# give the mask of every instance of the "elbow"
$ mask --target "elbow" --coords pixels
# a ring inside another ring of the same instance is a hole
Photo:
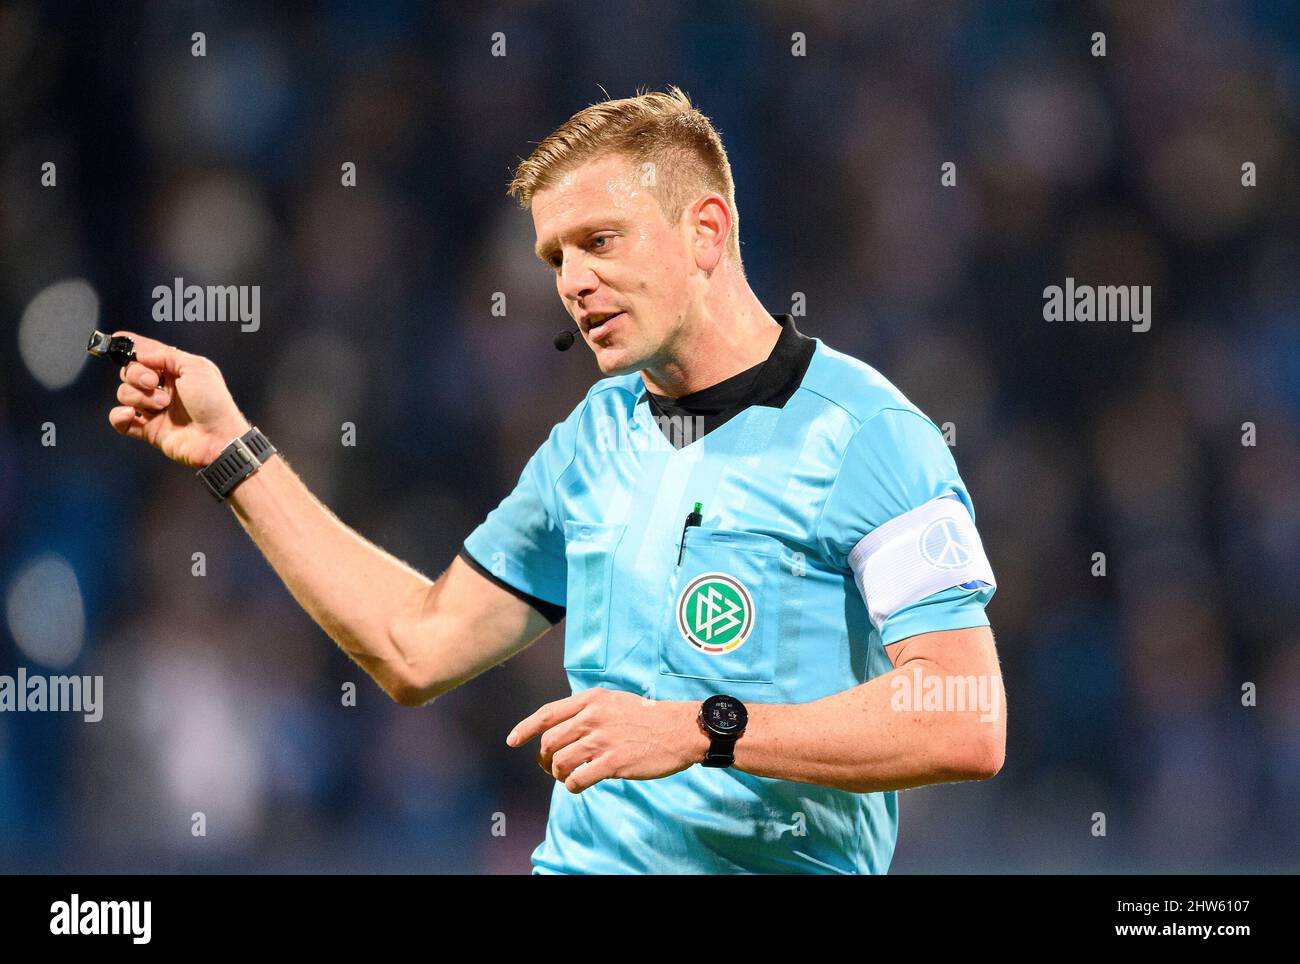
[[[419,674],[416,668],[404,665],[396,668],[390,680],[383,688],[391,698],[402,707],[417,708],[426,705],[453,688],[444,682]]]
[[[388,654],[383,661],[383,676],[378,678],[386,693],[400,706],[415,708],[426,705],[449,688],[436,678],[424,656],[428,648],[414,645],[410,641],[413,633],[410,627],[399,621],[389,626],[387,634]]]
[[[978,733],[976,737],[965,744],[966,750],[959,765],[963,780],[987,780],[997,775],[1003,767],[1005,760],[1005,733]]]
[[[381,669],[372,673],[387,695],[400,706],[414,708],[424,706],[445,691],[418,666],[400,657],[400,652],[398,658],[389,659],[384,661]]]
[[[407,683],[395,683],[385,688],[389,696],[398,704],[403,707],[414,708],[425,706],[435,698],[436,694],[430,693],[427,688]]]

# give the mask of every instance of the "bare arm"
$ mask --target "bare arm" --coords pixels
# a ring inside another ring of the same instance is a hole
[[[936,783],[989,778],[1000,770],[1004,758],[1006,729],[1005,696],[991,629],[982,627],[919,634],[886,647],[896,669],[858,686],[805,705],[750,705],[748,730],[736,744],[736,768],[756,775],[836,787],[857,792],[904,789]]]
[[[734,768],[759,776],[827,786],[854,792],[896,790],[936,783],[990,778],[1000,770],[1004,758],[1006,726],[1003,687],[991,629],[983,627],[920,634],[885,647],[896,668],[888,673],[840,693],[805,704],[748,704],[749,726],[734,747]],[[606,778],[657,779],[703,761],[709,742],[697,724],[698,702],[650,700],[624,691],[592,688],[546,705],[514,727],[506,743],[517,747],[540,735],[539,764],[575,794]]]
[[[346,526],[310,492],[282,455],[276,455],[233,491],[228,501],[240,522],[301,606],[394,699],[404,705],[420,705],[510,657],[536,640],[550,625],[538,612],[458,559],[434,582]],[[115,333],[132,335],[139,360],[123,368],[117,397],[120,404],[109,412],[109,421],[119,433],[148,442],[171,459],[194,468],[208,465],[230,441],[251,427],[234,403],[216,366],[210,360],[128,332]],[[159,388],[159,371],[167,375]]]
[[[407,706],[421,705],[512,656],[539,638],[551,625],[535,609],[487,579],[459,558],[434,582],[349,528],[315,497],[281,457],[276,456],[233,491],[229,500],[240,522],[305,611],[396,701]]]

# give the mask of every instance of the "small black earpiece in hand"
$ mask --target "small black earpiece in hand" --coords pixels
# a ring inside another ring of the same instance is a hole
[[[97,357],[108,357],[120,365],[125,365],[136,359],[133,339],[127,336],[111,336],[101,331],[93,331],[87,346],[87,352]]]
[[[87,346],[87,352],[97,357],[108,357],[120,366],[126,366],[129,362],[137,360],[134,345],[133,339],[128,336],[112,336],[97,330],[92,333]],[[159,372],[159,388],[163,387],[164,383],[163,373]]]

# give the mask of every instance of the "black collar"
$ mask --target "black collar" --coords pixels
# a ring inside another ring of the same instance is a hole
[[[656,416],[688,416],[702,419],[704,433],[712,431],[751,405],[782,408],[800,385],[815,351],[816,342],[798,331],[790,314],[772,314],[773,318],[781,325],[781,333],[766,361],[712,386],[679,398],[657,395],[645,389],[642,398],[648,402],[652,414]],[[665,420],[661,419],[659,424],[667,437],[677,443]]]

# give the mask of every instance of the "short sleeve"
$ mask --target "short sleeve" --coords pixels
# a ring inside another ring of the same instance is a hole
[[[941,432],[929,419],[912,409],[892,408],[878,412],[859,426],[847,445],[843,461],[820,514],[817,536],[833,564],[852,570],[870,617],[885,645],[922,633],[990,625],[984,609],[997,587],[975,525],[973,504]]]
[[[562,618],[566,601],[567,567],[563,520],[558,509],[557,482],[574,458],[577,427],[585,406],[585,401],[563,422],[556,425],[547,439],[528,460],[514,489],[465,540],[462,555],[484,575],[531,603],[553,623]]]

